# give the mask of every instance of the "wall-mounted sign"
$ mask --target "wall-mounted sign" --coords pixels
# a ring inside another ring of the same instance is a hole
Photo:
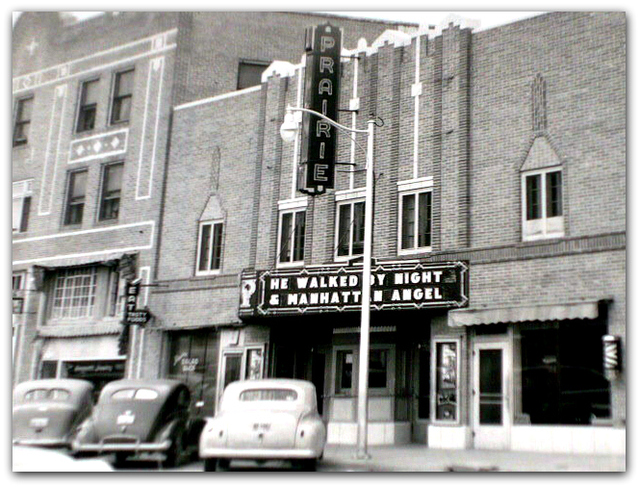
[[[150,320],[151,314],[148,310],[142,309],[137,309],[137,299],[140,292],[141,283],[141,279],[137,279],[134,281],[127,281],[125,287],[125,307],[123,321],[125,325],[137,325],[142,326]]]
[[[323,266],[292,270],[265,271],[246,273],[242,275],[239,316],[297,314],[304,313],[359,310],[361,306],[362,266]],[[462,307],[468,305],[468,267],[465,262],[427,263],[386,262],[373,266],[371,278],[371,310],[394,309],[449,308]]]
[[[340,60],[342,33],[340,29],[327,23],[307,29],[305,42],[306,58],[304,107],[318,112],[337,122],[340,73]],[[314,115],[303,113],[301,163],[299,167],[298,190],[304,193],[314,195],[321,194],[334,187],[334,172],[336,141],[337,131],[326,120]]]
[[[65,362],[64,365],[67,377],[76,378],[82,378],[98,376],[110,377],[113,376],[123,376],[125,367],[124,361],[118,360],[113,360],[111,361],[75,361]]]

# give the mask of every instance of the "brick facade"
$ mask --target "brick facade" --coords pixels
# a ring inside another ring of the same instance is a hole
[[[462,260],[470,262],[470,309],[611,300],[607,317],[608,333],[624,338],[626,325],[625,274],[625,15],[608,13],[552,13],[478,33],[452,25],[442,31],[409,35],[385,33],[370,46],[343,44],[359,57],[343,60],[339,107],[346,108],[359,103],[358,115],[342,111],[337,121],[363,130],[370,116],[379,117],[385,124],[376,128],[375,149],[374,257],[380,260],[419,259],[428,262]],[[167,288],[152,295],[166,327],[232,326],[250,332],[236,314],[241,291],[236,277],[242,269],[272,270],[277,268],[279,203],[303,196],[292,190],[296,144],[284,144],[278,135],[287,106],[297,104],[300,66],[271,77],[259,88],[179,106],[174,117],[158,278]],[[564,238],[523,241],[521,173],[526,161],[545,167],[530,151],[540,136],[563,169]],[[364,188],[364,173],[336,175],[336,189],[324,196],[306,199],[305,266],[335,263],[337,194]],[[433,189],[432,251],[399,256],[399,182],[427,180]],[[209,195],[216,195],[224,209],[225,231],[222,273],[212,278],[194,277],[198,220]],[[472,331],[446,326],[446,314],[434,313],[424,318],[432,323],[431,336],[463,337],[461,425],[471,431]],[[611,418],[617,428],[625,422],[625,373],[611,381]],[[338,137],[337,161],[364,164],[364,153],[342,133]],[[537,78],[544,88],[544,103],[534,99],[532,87]],[[212,171],[216,172],[216,189],[209,192]],[[535,102],[544,115],[532,114]],[[185,100],[197,99],[197,93],[188,93]],[[443,433],[435,427],[433,437]]]

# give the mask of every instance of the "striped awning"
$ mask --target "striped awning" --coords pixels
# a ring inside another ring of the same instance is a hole
[[[552,304],[490,308],[467,309],[451,310],[448,315],[448,326],[453,327],[526,322],[531,321],[548,321],[582,319],[594,319],[598,317],[598,301]]]

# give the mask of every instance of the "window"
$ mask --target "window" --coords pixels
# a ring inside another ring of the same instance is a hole
[[[291,389],[250,389],[241,392],[239,399],[241,401],[284,401],[291,402],[296,401],[298,397],[297,392]]]
[[[349,350],[338,350],[336,356],[336,380],[335,389],[336,393],[347,393],[351,391],[353,384],[353,377],[354,355],[353,351]]]
[[[523,239],[528,240],[546,238],[559,237],[564,234],[562,190],[562,171],[556,168],[541,171],[529,172],[522,175],[523,209]]]
[[[202,222],[200,226],[198,242],[198,248],[197,269],[196,274],[205,274],[216,273],[220,271],[221,267],[222,244],[223,238],[223,222]]]
[[[69,173],[67,195],[67,202],[64,223],[65,225],[80,224],[82,223],[83,213],[85,202],[87,177],[88,173],[86,169]]]
[[[454,422],[458,420],[459,390],[459,383],[458,379],[459,373],[459,345],[457,341],[435,341],[435,367],[434,371],[435,375],[435,420]]]
[[[27,231],[28,227],[28,221],[31,204],[32,190],[33,179],[13,183],[12,188],[13,193],[12,208],[12,233],[22,233]]]
[[[95,301],[96,303],[96,293],[97,271],[96,267],[83,267],[79,268],[67,269],[59,272],[55,278],[53,296],[52,311],[51,315],[53,319],[69,318],[85,318],[93,316]]]
[[[121,196],[123,168],[123,163],[112,164],[105,165],[103,169],[101,199],[99,213],[99,221],[118,219]]]
[[[337,239],[336,246],[338,258],[343,257],[350,257],[363,254],[364,248],[364,216],[365,204],[362,200],[358,202],[343,203],[338,205]]]
[[[416,251],[430,251],[432,242],[432,191],[425,191],[400,195],[400,206],[401,210],[400,227],[400,253]]]
[[[279,246],[278,263],[282,264],[293,263],[300,263],[304,261],[305,229],[306,211],[303,210],[281,213],[279,239]]]
[[[97,107],[99,80],[97,79],[82,82],[81,88],[76,132],[82,132],[94,129]]]
[[[387,388],[387,381],[388,355],[389,351],[385,349],[370,349],[369,356],[369,369],[368,384],[369,388]]]
[[[111,111],[111,124],[114,124],[127,121],[130,119],[132,100],[133,89],[134,69],[129,70],[116,73],[114,82],[112,106]]]
[[[25,275],[24,271],[19,273],[13,273],[12,276],[12,291],[19,291],[24,289]]]
[[[13,147],[27,144],[28,142],[29,129],[31,121],[33,101],[33,97],[18,99],[16,108],[15,117],[13,137]]]
[[[241,61],[239,64],[237,89],[239,90],[261,84],[262,74],[269,64],[268,62],[252,61]]]
[[[594,418],[610,418],[610,385],[603,372],[602,337],[607,333],[605,324],[588,320],[576,320],[560,322],[532,322],[521,325],[521,355],[522,411],[530,424],[591,424]]]

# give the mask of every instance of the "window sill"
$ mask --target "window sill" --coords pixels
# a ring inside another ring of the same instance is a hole
[[[199,271],[195,273],[194,277],[208,277],[217,276],[221,274],[221,270],[219,268],[218,270],[206,271]]]
[[[541,240],[545,240],[560,239],[565,237],[565,233],[549,233],[551,234],[535,235],[523,236],[522,242],[526,242],[537,241]]]
[[[431,253],[432,251],[432,247],[430,246],[428,247],[424,247],[413,249],[408,249],[398,250],[397,256],[401,256],[414,255]]]
[[[362,259],[363,255],[361,254],[356,254],[358,255],[342,256],[338,256],[334,257],[334,262],[345,263],[346,263],[355,259],[360,259],[360,262],[356,263],[356,265],[358,264],[362,265]]]
[[[119,220],[119,218],[112,218],[114,219],[96,220],[94,224],[95,227],[103,227],[118,224]]]
[[[295,262],[291,262],[277,263],[275,267],[280,269],[280,268],[284,269],[289,268],[300,268],[304,267],[304,261],[297,261]]]

